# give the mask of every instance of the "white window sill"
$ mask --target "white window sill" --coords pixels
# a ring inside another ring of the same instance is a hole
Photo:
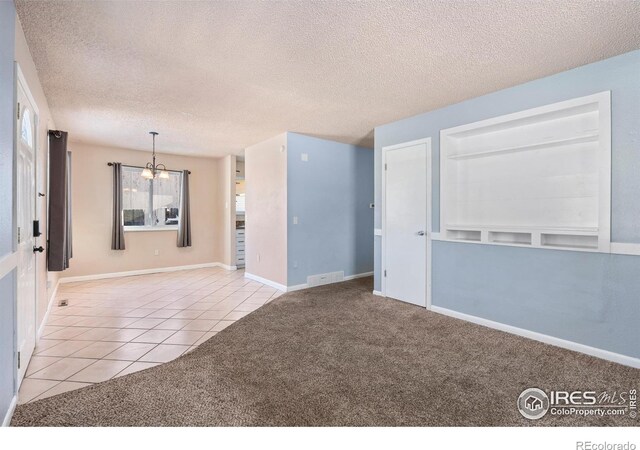
[[[124,227],[124,232],[148,232],[171,231],[177,231],[179,226],[158,226],[154,227],[142,226],[134,226],[132,227]]]

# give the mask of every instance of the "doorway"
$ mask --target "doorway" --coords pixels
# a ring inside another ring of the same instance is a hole
[[[16,65],[16,96],[17,100],[16,111],[16,189],[18,270],[17,287],[17,355],[18,363],[17,386],[21,384],[36,343],[36,307],[37,303],[36,264],[36,252],[43,250],[37,248],[34,232],[34,222],[37,217],[36,194],[37,132],[39,115],[37,108],[20,68]]]
[[[236,157],[235,197],[236,205],[236,222],[235,233],[236,245],[235,266],[240,269],[245,267],[245,222],[246,214],[245,201],[246,197],[245,192],[245,164],[244,159],[240,159],[240,157]]]
[[[383,164],[382,235],[382,289],[385,296],[424,307],[430,308],[431,210],[431,138],[386,147],[382,149]]]

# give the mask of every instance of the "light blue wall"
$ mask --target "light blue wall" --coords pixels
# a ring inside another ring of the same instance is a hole
[[[287,144],[288,273],[288,286],[307,283],[306,276],[344,270],[345,276],[371,272],[373,268],[373,210],[368,205],[373,202],[374,155],[371,149],[311,137],[294,133],[288,133]],[[303,153],[308,154],[308,162],[300,160]],[[298,216],[298,225],[293,224],[293,216]]]
[[[0,1],[0,259],[13,252],[13,163],[14,159],[13,142],[14,82],[15,22],[15,9],[12,1]],[[15,270],[0,279],[0,421],[4,418],[9,408],[14,392],[14,379],[15,369],[14,365],[15,331]]]
[[[611,254],[495,246],[437,241],[432,242],[432,292],[434,304],[452,310],[625,355],[640,358],[640,256],[610,255]]]
[[[15,9],[12,1],[0,1],[0,256],[10,253],[13,248],[12,230],[13,220],[12,213],[13,191],[13,121],[14,99],[14,64],[15,42]]]
[[[15,282],[16,270],[14,270],[0,280],[0,422],[2,421],[8,410],[14,394],[15,370],[16,371],[14,354],[15,344],[15,317],[16,313],[15,308]]]
[[[518,249],[503,246],[434,242],[432,258],[433,274],[432,303],[443,307],[639,358],[640,286],[640,257],[550,250]],[[381,149],[385,146],[427,137],[432,137],[433,213],[433,231],[439,231],[439,130],[607,90],[612,92],[612,242],[640,243],[640,51],[632,52],[379,127],[375,128],[375,184],[376,206],[381,202]],[[380,288],[380,239],[375,237],[375,287]],[[377,228],[381,225],[380,209],[376,207],[375,222]]]

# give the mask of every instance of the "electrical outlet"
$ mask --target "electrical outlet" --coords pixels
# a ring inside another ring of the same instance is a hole
[[[306,153],[302,153],[301,155],[301,159],[303,162],[307,162],[308,160],[308,154]]]
[[[293,263],[293,268],[298,268],[298,263],[299,262],[295,261]]]
[[[154,252],[154,255],[157,256],[159,255],[159,251],[157,248]]]

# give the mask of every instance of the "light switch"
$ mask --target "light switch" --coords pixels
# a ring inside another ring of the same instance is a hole
[[[304,153],[301,154],[301,159],[302,161],[307,162],[308,160],[308,154]]]
[[[298,218],[297,216],[293,216],[293,224],[296,225],[298,224]]]

